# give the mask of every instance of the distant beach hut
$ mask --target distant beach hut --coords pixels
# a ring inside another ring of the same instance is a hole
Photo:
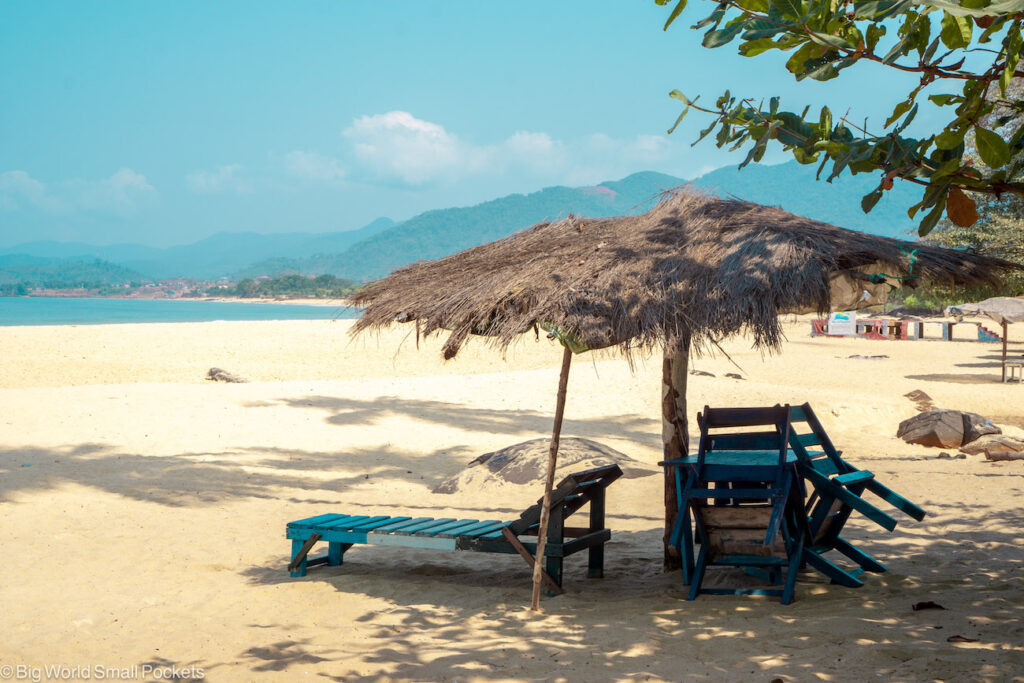
[[[683,188],[665,193],[653,210],[641,215],[594,219],[575,217],[539,224],[508,237],[437,260],[413,263],[371,284],[351,299],[364,310],[353,332],[413,321],[422,335],[448,331],[443,357],[453,358],[470,335],[483,335],[503,349],[519,335],[541,327],[565,346],[544,499],[550,498],[571,355],[593,349],[616,347],[622,352],[661,350],[663,354],[662,404],[663,440],[666,460],[687,455],[686,379],[689,354],[710,351],[731,334],[750,333],[755,347],[777,351],[784,336],[778,315],[856,309],[884,302],[890,289],[929,280],[971,287],[997,284],[1002,271],[1016,266],[993,258],[850,231],[773,208]],[[666,542],[677,512],[673,478],[665,476]],[[679,558],[665,542],[665,569],[679,567]],[[541,561],[535,563],[533,606],[538,606]],[[547,518],[542,516],[537,555],[543,553]]]
[[[975,303],[968,303],[946,308],[946,314],[959,317],[970,316],[985,316],[1001,324],[1002,330],[1002,381],[1006,382],[1007,366],[1008,323],[1024,322],[1024,298],[1016,297],[994,297]],[[1016,362],[1009,364],[1019,369],[1024,363]]]

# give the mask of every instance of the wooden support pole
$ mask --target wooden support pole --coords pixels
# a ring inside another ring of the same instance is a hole
[[[548,464],[539,523],[536,556],[534,565],[531,607],[532,611],[538,611],[543,577],[544,555],[550,511],[560,434],[564,415],[568,377],[572,357],[572,353],[566,346],[563,350],[563,355],[558,388],[554,421],[550,446]]]
[[[1007,355],[1008,333],[1008,322],[1004,319],[1002,323],[1002,381],[1006,383],[1006,367]]]
[[[681,338],[676,344],[664,348],[662,390],[662,416],[664,459],[668,460],[688,456],[688,426],[686,410],[686,390],[690,344],[690,337]],[[664,548],[663,570],[668,571],[680,568],[681,560],[678,549],[669,546],[669,540],[676,517],[679,512],[677,508],[676,487],[673,468],[666,467],[664,477],[665,531],[663,540]]]

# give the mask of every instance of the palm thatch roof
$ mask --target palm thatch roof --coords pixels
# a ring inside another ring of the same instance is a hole
[[[787,312],[829,312],[841,288],[837,284],[854,282],[861,298],[839,304],[842,309],[856,308],[889,287],[871,276],[878,273],[895,286],[929,280],[968,286],[997,284],[1002,271],[1016,266],[997,259],[856,232],[795,215],[781,209],[715,197],[686,187],[669,192],[648,214],[601,219],[570,218],[542,223],[502,239],[437,260],[413,263],[373,283],[354,296],[353,303],[365,309],[353,332],[415,320],[422,334],[450,330],[443,356],[452,358],[470,334],[488,335],[500,347],[539,325],[576,344],[595,349],[621,344],[624,350],[663,345],[689,336],[697,350],[736,332],[751,332],[756,346],[775,349],[783,338],[778,316]]]

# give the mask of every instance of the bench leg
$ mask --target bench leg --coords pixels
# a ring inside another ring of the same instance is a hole
[[[545,560],[546,570],[549,575],[560,588],[562,585],[563,558],[559,557],[547,557]],[[557,594],[550,591],[547,594],[548,597],[552,597]]]
[[[302,577],[307,575],[307,557],[303,557],[303,559],[295,569],[290,572],[290,577]],[[302,552],[305,542],[301,540],[292,540],[292,547],[291,556],[293,560]],[[308,550],[306,554],[308,557]]]
[[[588,565],[588,578],[604,578],[604,543],[590,547],[589,552]]]
[[[328,558],[327,564],[330,566],[337,566],[343,564],[343,555],[353,544],[351,543],[329,542],[327,559]]]

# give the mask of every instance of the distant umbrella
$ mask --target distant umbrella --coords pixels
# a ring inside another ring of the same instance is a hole
[[[699,352],[735,333],[750,332],[756,347],[777,350],[783,337],[779,314],[854,309],[884,301],[890,288],[929,280],[971,286],[998,284],[1000,272],[1017,266],[994,258],[855,232],[791,214],[781,209],[715,197],[687,188],[668,192],[657,206],[644,215],[596,219],[574,217],[540,224],[511,236],[437,260],[413,263],[369,285],[353,297],[353,303],[365,309],[353,332],[414,320],[424,335],[448,330],[443,357],[453,358],[470,335],[483,335],[503,349],[522,333],[542,327],[566,346],[560,380],[560,395],[546,494],[550,491],[570,353],[615,346],[628,353],[635,349],[663,348],[663,436],[667,458],[686,455],[685,379],[690,347]],[[674,482],[666,478],[667,529],[675,515]],[[537,555],[543,553],[543,524]]]
[[[948,307],[946,311],[947,315],[960,317],[967,316],[986,316],[1002,325],[1002,378],[1005,383],[1006,377],[1007,345],[1008,341],[1008,324],[1015,322],[1024,322],[1024,298],[1012,297],[994,297],[975,303],[971,303]]]

